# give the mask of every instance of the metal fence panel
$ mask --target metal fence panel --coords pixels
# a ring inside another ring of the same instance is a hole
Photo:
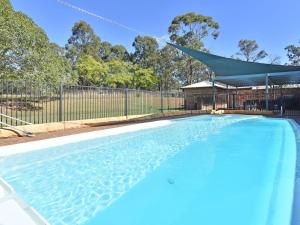
[[[139,90],[123,89],[88,86],[71,85],[61,84],[51,84],[34,81],[16,80],[0,80],[0,116],[0,121],[15,126],[24,125],[24,123],[6,117],[1,115],[3,114],[29,122],[35,124],[65,121],[88,119],[111,117],[146,114],[155,113],[163,111],[169,111],[182,110],[184,106],[184,96],[182,92],[164,92]]]

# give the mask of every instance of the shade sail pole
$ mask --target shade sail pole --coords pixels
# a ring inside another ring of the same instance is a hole
[[[213,110],[217,109],[216,108],[216,96],[215,85],[215,81],[213,78],[212,82],[212,86],[213,98]]]
[[[268,102],[269,100],[269,96],[267,95],[269,95],[268,91],[269,93],[268,88],[268,78],[269,80],[268,75],[267,73],[266,77],[266,81],[265,82],[266,86],[265,93],[266,97],[265,95],[266,105],[266,110],[268,111],[269,110],[269,106]]]
[[[228,84],[226,85],[227,91],[227,109],[229,109],[229,106],[230,102],[229,104],[230,100],[229,92],[229,88]]]

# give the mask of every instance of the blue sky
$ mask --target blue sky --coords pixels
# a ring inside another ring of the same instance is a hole
[[[278,55],[282,57],[282,64],[286,61],[286,53],[283,49],[290,44],[297,44],[300,39],[299,18],[300,0],[184,0],[171,0],[173,1],[159,0],[144,1],[138,0],[111,0],[107,1],[93,0],[64,0],[72,4],[99,15],[112,19],[150,35],[158,37],[166,36],[168,27],[174,16],[188,12],[194,12],[211,16],[220,24],[220,37],[216,40],[205,40],[205,44],[213,53],[229,57],[237,52],[237,44],[240,39],[255,39],[262,48],[272,55]],[[115,44],[121,44],[125,46],[131,51],[134,38],[137,34],[112,24],[104,22],[95,18],[64,6],[60,4],[55,0],[11,0],[15,9],[23,12],[30,16],[34,21],[46,31],[50,40],[64,46],[71,33],[71,29],[74,23],[81,19],[87,21],[101,38]]]

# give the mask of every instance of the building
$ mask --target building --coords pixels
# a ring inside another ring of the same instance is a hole
[[[253,86],[235,87],[228,85],[223,84],[219,82],[215,82],[216,109],[232,109],[255,110],[262,110],[265,106],[265,102],[266,90],[265,86]],[[207,81],[201,81],[201,82],[186,86],[182,87],[184,93],[185,99],[185,108],[191,110],[209,110],[213,109],[213,82],[205,80]],[[300,108],[300,88],[292,85],[288,86],[272,86],[268,91],[270,109],[276,110],[280,110],[283,99],[285,104],[285,108],[289,108],[290,105],[294,107]]]

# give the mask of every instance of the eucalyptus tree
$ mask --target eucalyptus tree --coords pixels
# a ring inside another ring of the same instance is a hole
[[[53,49],[53,45],[51,45],[45,32],[38,26],[27,16],[20,12],[15,11],[8,0],[0,0],[0,78],[4,79],[30,79],[57,82],[64,80],[70,82],[72,76],[70,66],[66,60]]]
[[[178,89],[180,85],[179,81],[176,77],[177,72],[176,63],[177,52],[175,48],[174,48],[169,45],[164,46],[159,52],[159,60],[157,74],[159,78],[160,85],[162,89],[163,90],[167,90]]]
[[[122,45],[115,45],[113,46],[112,46],[110,51],[111,53],[109,58],[110,60],[115,59],[117,59],[125,61],[129,61],[129,59],[130,57],[128,52],[126,48]]]
[[[287,50],[287,55],[291,65],[298,65],[299,67],[300,63],[300,45],[299,46],[291,45],[290,45],[285,48],[286,52]],[[298,43],[300,44],[300,42]]]
[[[80,21],[76,23],[75,23],[72,29],[72,34],[70,38],[68,39],[68,43],[65,48],[67,52],[66,56],[71,59],[74,65],[80,55],[90,55],[94,57],[99,57],[99,52],[101,44],[101,42],[100,38],[96,35],[94,31],[90,25],[84,21]]]
[[[208,37],[215,39],[219,36],[219,25],[212,17],[194,13],[193,12],[180,15],[175,17],[171,23],[168,29],[171,41],[179,45],[199,50],[206,51],[204,44],[204,39]],[[178,52],[177,63],[177,77],[181,82],[183,84],[190,84],[207,78],[208,74],[207,72],[208,70],[206,66],[198,61],[190,57],[185,54]]]
[[[108,66],[101,60],[97,59],[90,55],[81,55],[78,59],[76,66],[76,70],[78,73],[79,79],[79,83],[85,85],[92,85],[90,84],[97,85],[104,85],[107,75],[108,70]]]
[[[268,63],[276,65],[280,65],[281,63],[281,57],[277,55],[270,55],[269,53],[268,58]]]
[[[109,58],[111,54],[111,50],[112,46],[111,43],[108,42],[108,41],[104,41],[100,43],[99,53],[98,54],[100,58],[104,61],[109,61]]]
[[[130,56],[126,48],[122,45],[113,45],[106,41],[105,42],[101,42],[99,52],[98,54],[101,59],[106,62],[110,61],[114,59],[125,60],[123,61],[128,61],[130,60]]]
[[[132,45],[134,47],[133,60],[134,62],[138,64],[143,68],[155,68],[157,64],[158,56],[159,45],[157,41],[154,37],[146,36],[137,36],[134,41]]]
[[[267,52],[264,50],[259,50],[259,46],[255,40],[253,40],[241,39],[238,44],[239,52],[236,53],[238,59],[243,60],[250,62],[256,62],[268,56]],[[243,58],[240,58],[241,57]]]

